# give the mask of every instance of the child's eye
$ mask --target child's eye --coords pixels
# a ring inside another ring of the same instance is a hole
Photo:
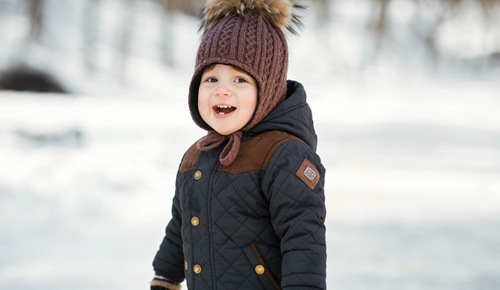
[[[210,83],[214,83],[218,81],[215,77],[207,77],[205,81]]]
[[[247,80],[243,78],[236,78],[235,81],[237,83],[243,83],[247,82]]]

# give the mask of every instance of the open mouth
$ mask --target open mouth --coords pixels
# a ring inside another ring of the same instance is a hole
[[[216,105],[218,106],[214,106],[213,109],[216,113],[221,115],[228,114],[236,110],[236,107],[231,106],[227,105]]]

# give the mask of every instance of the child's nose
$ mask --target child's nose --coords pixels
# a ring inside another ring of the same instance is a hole
[[[231,94],[231,90],[229,90],[226,86],[222,85],[220,85],[217,89],[215,93],[218,96],[223,96],[221,97],[228,96]]]

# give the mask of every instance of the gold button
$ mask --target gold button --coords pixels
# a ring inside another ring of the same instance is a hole
[[[200,265],[197,264],[193,266],[193,272],[196,274],[200,274],[202,270]]]
[[[255,272],[259,275],[260,275],[264,274],[265,270],[264,266],[260,265],[257,265],[255,268]]]
[[[194,179],[196,180],[200,180],[202,176],[202,175],[201,171],[196,171],[194,174]]]
[[[199,225],[199,218],[195,216],[193,216],[191,220],[191,221],[192,226],[196,226],[195,227]]]

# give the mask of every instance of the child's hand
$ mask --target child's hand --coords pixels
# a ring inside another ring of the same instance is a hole
[[[181,289],[181,285],[177,284],[178,283],[171,282],[167,280],[159,279],[155,278],[151,283],[151,290],[179,290]]]

